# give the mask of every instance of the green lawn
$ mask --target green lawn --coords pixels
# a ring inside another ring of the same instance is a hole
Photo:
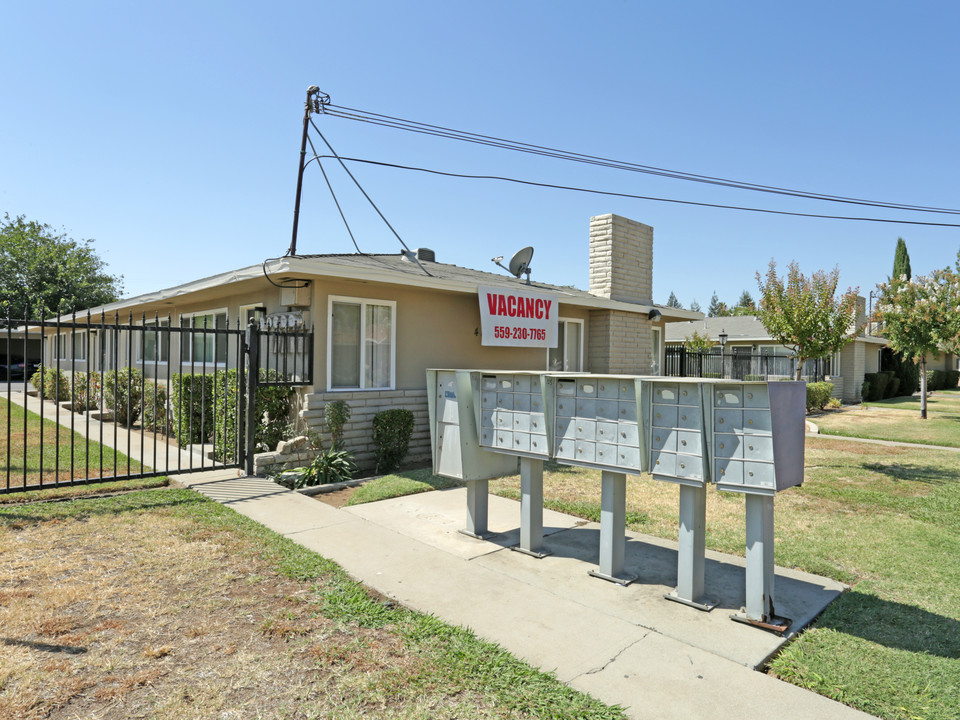
[[[928,419],[920,420],[920,396],[894,398],[816,415],[810,418],[820,429],[823,434],[917,443],[921,444],[960,447],[960,390],[938,392],[928,398]]]
[[[960,717],[960,483],[960,452],[902,447],[888,447],[841,440],[807,438],[805,484],[779,494],[776,501],[776,564],[835,578],[854,589],[833,603],[815,623],[771,662],[770,673],[883,718],[953,720]],[[677,487],[645,476],[628,478],[627,521],[632,530],[676,540]],[[596,521],[600,510],[599,472],[548,464],[544,483],[546,506]],[[707,541],[709,549],[744,555],[744,499],[739,494],[708,492]],[[492,490],[505,497],[519,498],[519,477],[490,482]]]
[[[354,505],[424,492],[432,490],[454,487],[460,484],[452,480],[433,475],[429,469],[417,469],[379,477],[369,481],[358,487],[351,497],[347,504]]]
[[[115,467],[117,475],[141,471],[141,465],[123,454],[70,430],[47,417],[43,419],[41,437],[41,418],[33,412],[24,412],[23,407],[0,397],[0,488],[53,484],[114,475]],[[83,416],[75,415],[75,427],[81,427],[84,421]],[[69,419],[71,413],[63,412],[60,418]]]

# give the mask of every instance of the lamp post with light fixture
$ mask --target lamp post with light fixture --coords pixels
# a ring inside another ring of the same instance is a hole
[[[722,380],[725,375],[725,370],[724,351],[728,336],[728,335],[723,328],[718,336],[721,348],[721,371],[720,376]]]

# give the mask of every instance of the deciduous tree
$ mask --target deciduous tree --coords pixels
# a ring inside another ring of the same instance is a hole
[[[927,386],[926,363],[929,356],[941,353],[960,354],[960,253],[955,267],[936,270],[929,275],[906,280],[903,274],[877,286],[881,297],[877,308],[882,327],[881,333],[888,341],[891,348],[920,365],[921,419],[927,419],[926,390]]]
[[[708,352],[712,349],[714,342],[706,332],[702,333],[695,330],[693,333],[685,338],[684,343],[685,348],[690,351],[700,353]]]
[[[777,275],[775,261],[771,259],[765,279],[757,271],[756,276],[761,297],[757,315],[772,338],[792,351],[796,359],[796,380],[801,378],[803,364],[808,360],[826,357],[839,350],[856,335],[854,324],[857,289],[848,289],[838,300],[836,293],[839,276],[839,268],[828,273],[819,269],[808,278],[801,273],[796,261],[790,263],[786,277],[782,279]]]
[[[106,265],[95,253],[90,240],[77,241],[57,232],[49,225],[26,220],[24,216],[11,217],[6,213],[0,226],[0,316],[9,316],[14,319],[45,317],[107,303],[118,299],[122,288],[122,278],[109,275],[106,271]]]

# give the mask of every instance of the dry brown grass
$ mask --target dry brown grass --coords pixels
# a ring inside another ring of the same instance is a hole
[[[323,667],[335,668],[337,675],[395,666],[399,640],[342,629],[317,614],[314,604],[291,601],[305,590],[299,584],[280,577],[233,546],[230,535],[192,528],[189,519],[155,516],[126,519],[107,515],[80,520],[25,524],[0,533],[0,712],[2,718],[151,717],[279,717],[278,708],[295,707],[300,694],[323,691]],[[320,669],[319,688],[312,676]]]
[[[188,718],[520,718],[540,715],[538,711],[523,712],[517,705],[540,708],[549,716],[621,717],[617,710],[602,706],[529,669],[518,674],[516,662],[453,629],[437,630],[432,621],[399,609],[384,621],[378,611],[393,604],[362,587],[356,594],[351,580],[310,560],[309,581],[301,583],[279,574],[279,551],[286,562],[307,562],[300,553],[198,502],[185,511],[164,497],[194,496],[186,491],[159,490],[111,498],[45,505],[47,512],[26,505],[5,510],[0,521],[0,719],[22,720],[91,718],[181,720]],[[484,668],[489,655],[492,665],[477,676],[462,671],[463,661]],[[521,681],[498,683],[495,667],[504,667]],[[328,592],[347,604],[325,607]],[[455,638],[457,653],[448,650],[447,638]]]

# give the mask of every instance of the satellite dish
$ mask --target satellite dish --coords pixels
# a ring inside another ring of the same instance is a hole
[[[510,260],[508,269],[511,274],[518,278],[523,274],[527,275],[526,283],[529,284],[530,268],[530,263],[534,253],[534,249],[531,245],[518,251]]]

